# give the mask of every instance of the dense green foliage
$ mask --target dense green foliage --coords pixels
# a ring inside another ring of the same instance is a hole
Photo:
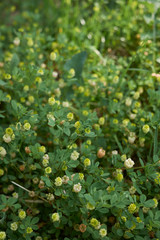
[[[29,1],[11,0],[0,2],[0,137],[0,240],[21,240],[25,239],[46,240],[57,240],[102,239],[106,240],[133,239],[137,240],[160,239],[160,211],[159,207],[160,193],[160,159],[159,141],[160,121],[160,66],[159,41],[160,17],[160,1],[142,0],[37,0]]]

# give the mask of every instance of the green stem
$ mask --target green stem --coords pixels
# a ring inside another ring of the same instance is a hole
[[[156,69],[156,7],[154,4],[153,22],[153,45],[154,43],[153,48],[154,46],[153,53],[153,70],[155,73]]]
[[[134,167],[130,169],[143,169],[150,166],[154,166],[160,161],[157,162],[153,164],[149,164],[143,167],[144,166]],[[115,167],[113,168],[108,168],[108,170],[114,170],[118,168]],[[120,168],[123,170],[127,170],[127,168],[123,167],[124,168]]]

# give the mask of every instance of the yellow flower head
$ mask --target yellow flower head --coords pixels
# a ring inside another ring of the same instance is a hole
[[[145,134],[149,132],[150,130],[150,129],[149,125],[145,124],[147,125],[144,125],[142,129]]]
[[[105,237],[107,234],[107,230],[104,228],[103,228],[99,230],[99,233],[101,237]]]
[[[31,227],[27,227],[26,232],[28,234],[32,233],[33,231]]]
[[[55,185],[57,186],[61,186],[63,182],[63,181],[61,177],[57,177],[55,180]]]
[[[74,117],[73,112],[72,114],[71,112],[67,114],[67,117],[69,121],[73,120]]]
[[[74,126],[76,127],[74,128],[78,128],[76,129],[80,128],[81,124],[78,120],[77,122],[75,122]]]
[[[84,174],[83,173],[79,173],[79,179],[82,180],[84,179]]]
[[[137,207],[136,206],[134,203],[130,204],[128,207],[128,211],[132,214],[135,212]]]
[[[48,100],[48,104],[50,105],[54,105],[56,102],[54,97],[50,97]]]
[[[45,146],[41,146],[40,148],[39,146],[39,152],[46,153],[46,149]]]
[[[31,127],[30,123],[25,123],[23,127],[24,129],[28,131],[28,129],[29,131]]]
[[[26,216],[26,212],[25,211],[21,209],[21,211],[20,209],[18,215],[21,220],[25,218]]]
[[[0,231],[0,240],[2,240],[6,239],[6,233],[4,231]]]
[[[106,118],[103,117],[99,118],[99,123],[100,125],[104,125],[105,121],[105,119]]]
[[[90,223],[95,229],[99,229],[100,227],[100,223],[96,218],[92,218],[90,221]]]
[[[7,128],[5,131],[5,133],[11,136],[13,133],[13,132],[12,128]]]
[[[5,74],[5,79],[7,80],[11,79],[11,75],[9,74]]]
[[[52,61],[56,60],[57,55],[56,54],[55,52],[51,52],[50,55],[50,60]]]
[[[84,166],[87,167],[91,165],[91,162],[89,158],[86,158],[84,161]]]
[[[91,203],[88,202],[86,206],[86,208],[90,210],[94,210],[95,209],[95,205],[94,207]]]
[[[52,171],[53,170],[49,167],[45,168],[45,170],[46,174],[50,174]]]
[[[52,221],[55,222],[60,220],[60,217],[58,213],[53,213],[51,217]]]
[[[71,78],[73,78],[75,75],[75,71],[72,67],[69,71],[68,77]]]

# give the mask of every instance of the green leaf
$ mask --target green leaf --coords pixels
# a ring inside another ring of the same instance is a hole
[[[85,133],[85,136],[90,137],[96,137],[96,134],[93,132],[89,132],[91,133]]]
[[[133,226],[133,222],[129,220],[125,222],[125,226],[129,229]],[[128,233],[127,232],[127,234],[128,234]]]
[[[106,208],[97,208],[98,211],[102,213],[108,213],[110,211]]]
[[[153,221],[154,227],[159,228],[160,228],[160,221]]]
[[[156,219],[160,218],[160,211],[156,211],[155,215],[155,219]]]
[[[66,135],[69,136],[70,136],[70,132],[71,133],[69,128],[64,128],[64,130],[63,130]]]
[[[90,202],[94,207],[95,205],[96,204],[94,200],[90,194],[84,194],[84,196],[88,202]]]
[[[0,86],[3,86],[7,83],[5,82],[4,81],[0,79]]]
[[[137,236],[136,235],[135,240],[144,240],[144,238],[139,236]]]
[[[80,208],[80,211],[84,214],[86,214],[86,208]]]
[[[38,223],[39,219],[40,218],[36,217],[32,219],[31,224],[35,224]]]
[[[5,116],[1,114],[0,113],[0,118],[5,118]]]
[[[4,205],[0,205],[0,210],[4,209],[6,206]]]
[[[149,208],[154,206],[154,204],[155,204],[153,200],[152,199],[147,201],[144,203],[144,206]]]
[[[152,211],[150,210],[149,209],[148,213],[151,219],[152,219],[152,221],[154,216]]]
[[[139,160],[140,162],[142,167],[144,167],[144,164],[142,159],[140,157]]]
[[[116,194],[113,194],[110,201],[111,201],[111,205],[113,205],[117,202],[118,198]]]
[[[117,135],[114,135],[114,138],[121,152],[123,152],[123,148],[119,140],[118,141]]]
[[[25,227],[22,223],[20,226],[21,229],[25,229]]]
[[[58,196],[60,196],[62,193],[61,189],[56,189],[55,191],[55,195]]]
[[[157,237],[160,238],[160,231],[157,231]]]
[[[89,233],[93,233],[93,229],[91,227],[87,226],[87,230]]]
[[[16,202],[17,202],[17,199],[16,198],[12,198],[12,197],[8,199],[7,204],[11,206]]]
[[[159,161],[159,157],[156,155],[154,155],[153,158],[154,163],[155,163]]]
[[[1,195],[1,199],[4,204],[8,203],[7,202],[6,196],[5,195]]]
[[[79,161],[78,160],[74,161],[75,160],[71,160],[68,162],[68,166],[74,168],[75,168],[79,165]]]
[[[18,110],[17,106],[17,102],[14,100],[12,100],[11,103],[13,110],[17,112],[17,108]]]
[[[119,236],[123,236],[123,230],[122,229],[118,229],[117,232],[118,237]]]
[[[158,125],[155,130],[154,137],[154,141],[153,152],[153,156],[157,155],[158,143]],[[154,160],[154,157],[153,158]],[[157,161],[158,161],[158,160],[157,159]]]
[[[44,176],[41,176],[41,178],[49,188],[50,187],[52,186],[51,182],[49,178]]]
[[[18,67],[19,62],[19,58],[17,54],[14,54],[11,60],[10,65],[10,69],[12,72],[17,65]]]
[[[140,197],[140,202],[143,203],[146,201],[146,197],[143,193]]]
[[[92,176],[88,176],[86,181],[87,185],[91,185],[91,184],[93,181],[93,177]]]
[[[87,55],[86,51],[83,51],[75,55],[69,60],[65,63],[64,68],[64,69],[68,71],[69,70],[72,68],[75,70],[75,77],[77,78],[81,77],[82,72],[83,68]]]
[[[3,226],[4,226],[4,224],[6,217],[6,212],[0,212],[0,227]],[[0,208],[1,211],[3,208]]]
[[[7,100],[6,95],[6,93],[3,93],[0,89],[0,101],[6,102],[5,101]]]
[[[17,203],[18,204],[14,204],[14,208],[17,209],[18,209],[22,206],[21,205]]]
[[[151,24],[149,23],[153,22],[153,17],[150,13],[150,15],[144,15],[144,19],[147,24]]]
[[[48,124],[49,126],[54,127],[55,125],[55,120],[54,120],[50,118]]]

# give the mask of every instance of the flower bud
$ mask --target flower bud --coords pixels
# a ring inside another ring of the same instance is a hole
[[[103,148],[100,148],[97,153],[97,157],[99,158],[103,158],[105,156],[106,152]]]
[[[25,147],[25,151],[27,154],[31,153],[31,151],[29,147]]]

